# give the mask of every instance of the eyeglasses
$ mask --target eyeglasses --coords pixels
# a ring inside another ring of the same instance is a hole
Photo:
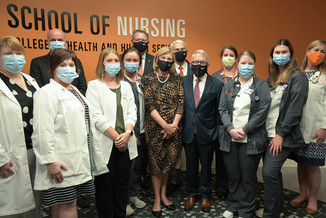
[[[192,61],[191,64],[196,65],[206,66],[208,63],[205,61]]]

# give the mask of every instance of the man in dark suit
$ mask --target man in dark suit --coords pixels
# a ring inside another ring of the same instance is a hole
[[[49,83],[51,78],[53,77],[53,74],[49,75],[49,59],[51,52],[57,48],[65,48],[66,42],[65,36],[63,32],[64,31],[62,31],[58,29],[52,29],[48,31],[47,36],[47,40],[50,46],[51,51],[47,54],[46,55],[34,58],[31,62],[30,69],[30,74],[37,82],[40,87],[41,87]],[[77,68],[79,68],[79,73],[80,71],[79,77],[75,79],[72,83],[84,96],[87,88],[87,84],[82,64],[78,58],[77,63]]]
[[[139,70],[138,73],[141,75],[145,76],[152,72],[153,72],[153,66],[154,56],[146,52],[148,49],[149,37],[148,33],[142,30],[141,30],[138,29],[133,32],[131,42],[133,46],[134,47],[139,51],[142,57],[142,66]]]
[[[175,72],[181,76],[182,77],[192,73],[191,69],[190,64],[186,59],[187,55],[187,47],[185,42],[179,39],[171,43],[170,47],[171,47],[175,55],[175,60],[176,58],[175,65]],[[180,187],[182,183],[181,178],[181,169],[171,168],[169,178],[169,183],[167,188],[167,192],[169,193],[173,193],[177,190],[176,189]]]
[[[219,116],[218,109],[220,94],[223,84],[223,83],[212,77],[206,72],[209,65],[209,59],[207,53],[202,50],[198,50],[192,55],[191,62],[191,68],[193,73],[183,77],[186,109],[185,108],[183,131],[183,139],[185,147],[186,159],[187,188],[188,196],[185,205],[185,210],[189,210],[193,208],[196,200],[199,188],[198,185],[199,160],[201,164],[200,190],[201,198],[201,211],[208,212],[211,206],[210,200],[211,192],[211,166],[213,158],[215,144],[218,139],[218,124]]]

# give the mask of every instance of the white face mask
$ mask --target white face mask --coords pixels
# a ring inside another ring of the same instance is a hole
[[[222,58],[222,62],[225,67],[230,67],[234,66],[235,62],[235,58],[230,56],[223,56]]]

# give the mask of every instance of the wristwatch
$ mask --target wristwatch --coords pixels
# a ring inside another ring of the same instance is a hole
[[[129,130],[126,130],[126,133],[127,131],[130,135],[131,137],[133,135],[133,131]]]

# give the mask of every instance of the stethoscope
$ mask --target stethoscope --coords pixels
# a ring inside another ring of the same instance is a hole
[[[255,76],[253,76],[253,79],[254,93],[255,96],[254,99],[257,103],[260,99],[260,98],[258,94],[258,92],[255,81],[255,79],[256,81]],[[235,80],[234,85],[234,89],[238,84],[241,88],[241,84],[239,80],[239,75],[237,75],[234,80]],[[238,94],[237,93],[233,95],[231,96],[234,97]]]

